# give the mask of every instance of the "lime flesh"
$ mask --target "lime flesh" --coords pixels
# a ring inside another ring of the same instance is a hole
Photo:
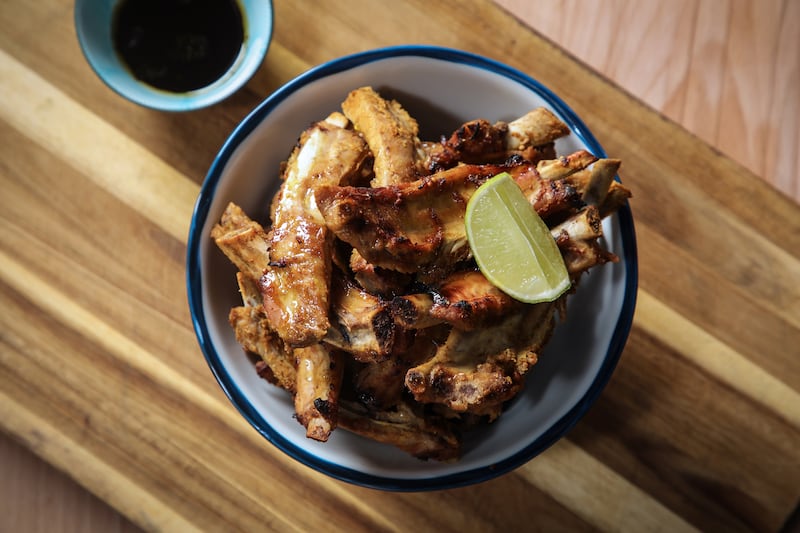
[[[554,301],[570,287],[570,280],[564,261],[556,243],[545,223],[528,202],[519,187],[508,173],[501,173],[482,184],[468,202],[465,219],[467,237],[473,255],[480,270],[489,281],[511,297],[526,303]]]

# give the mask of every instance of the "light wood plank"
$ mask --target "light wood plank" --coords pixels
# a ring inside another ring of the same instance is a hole
[[[169,234],[178,239],[184,239],[188,231],[192,207],[199,191],[197,185],[136,144],[120,132],[61,93],[46,81],[4,52],[0,50],[0,91],[7,96],[0,101],[0,112],[6,121],[58,156],[63,161],[92,179],[116,196],[153,220]],[[48,128],[35,127],[43,123],[51,124]]]
[[[4,480],[0,485],[0,531],[19,532],[82,533],[93,532],[116,533],[137,533],[140,528],[122,516],[105,502],[91,494],[76,482],[41,459],[14,439],[5,434],[0,434],[0,460],[2,464]],[[47,512],[35,512],[46,508]]]
[[[533,461],[520,468],[520,474],[533,484],[553,493],[556,499],[567,505],[586,520],[602,531],[692,532],[697,530],[658,502],[649,497],[640,489],[622,478],[567,439],[562,439],[540,457],[548,459]],[[573,483],[570,479],[583,478],[583,483]],[[587,472],[592,472],[592,476],[583,476]]]
[[[658,2],[573,0],[561,2],[549,0],[495,0],[498,4],[608,78],[743,165],[796,201],[800,202],[800,32],[800,4],[792,0],[743,1],[727,0]]]

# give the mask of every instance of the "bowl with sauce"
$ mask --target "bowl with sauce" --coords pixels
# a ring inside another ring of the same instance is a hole
[[[77,36],[85,57],[98,76],[114,91],[129,100],[146,107],[168,111],[188,111],[213,105],[228,97],[244,85],[260,66],[270,43],[273,27],[273,9],[270,0],[75,0],[75,24]]]

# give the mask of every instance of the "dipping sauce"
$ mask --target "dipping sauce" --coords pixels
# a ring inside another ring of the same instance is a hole
[[[137,79],[158,89],[181,93],[199,89],[209,85],[221,77],[230,67],[239,55],[245,34],[242,13],[236,0],[122,0],[116,8],[112,30],[112,37],[116,51]]]

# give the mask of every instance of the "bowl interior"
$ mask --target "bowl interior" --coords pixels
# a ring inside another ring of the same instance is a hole
[[[303,129],[337,109],[349,91],[366,84],[399,101],[420,123],[422,138],[434,140],[473,118],[510,121],[537,106],[548,106],[577,132],[557,142],[558,153],[565,154],[584,147],[602,157],[602,149],[563,103],[533,80],[494,62],[448,50],[410,47],[357,55],[311,70],[273,95],[251,114],[230,137],[211,169],[199,198],[191,230],[187,271],[192,312],[198,337],[213,371],[227,394],[249,421],[279,448],[300,461],[342,480],[387,489],[408,490],[441,488],[484,480],[514,468],[539,453],[567,431],[595,399],[613,370],[630,327],[636,283],[633,226],[628,209],[603,221],[605,245],[623,260],[597,268],[585,278],[569,303],[567,320],[556,328],[555,335],[529,375],[527,386],[495,424],[466,436],[465,454],[458,463],[421,462],[392,447],[374,443],[342,430],[335,432],[327,444],[309,440],[293,416],[293,405],[288,395],[260,379],[234,339],[226,317],[231,306],[240,305],[233,269],[208,236],[228,201],[237,202],[250,215],[263,220],[279,180],[278,171]]]
[[[245,21],[245,39],[237,59],[227,73],[210,85],[197,90],[180,93],[159,90],[136,79],[119,57],[112,42],[112,26],[115,7],[121,0],[75,0],[75,24],[77,36],[85,57],[98,76],[112,89],[122,96],[143,106],[166,111],[184,111],[206,107],[225,99],[246,83],[260,66],[271,40],[273,25],[272,1],[268,0],[237,0]]]

